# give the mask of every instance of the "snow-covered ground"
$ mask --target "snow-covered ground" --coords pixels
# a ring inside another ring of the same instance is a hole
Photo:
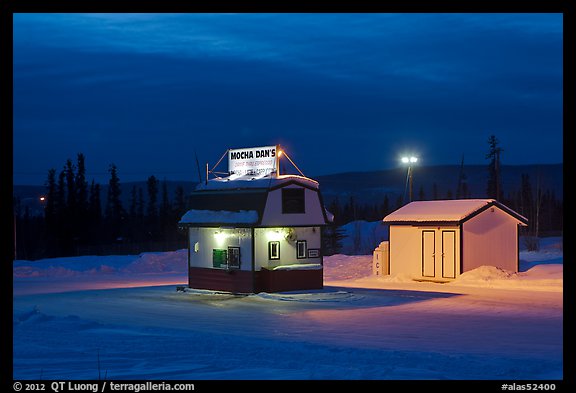
[[[324,259],[325,286],[323,290],[242,296],[198,290],[176,291],[176,286],[186,284],[186,250],[126,256],[92,256],[14,262],[13,379],[51,379],[238,380],[311,380],[563,380],[563,251],[561,238],[544,238],[539,252],[529,252],[521,248],[519,274],[488,267],[476,269],[447,284],[416,282],[400,276],[373,277],[371,255],[334,255]]]

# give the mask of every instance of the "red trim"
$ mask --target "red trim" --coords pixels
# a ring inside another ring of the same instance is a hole
[[[217,269],[205,268],[189,267],[189,288],[202,289],[222,291],[236,293],[251,293],[253,288],[253,280],[252,271]]]
[[[303,270],[271,270],[263,269],[259,272],[258,285],[259,292],[279,292],[299,290],[319,289],[323,289],[323,269]]]
[[[317,289],[323,289],[323,269],[303,270],[268,270],[264,269],[256,272],[240,270],[232,270],[191,267],[189,270],[189,288],[223,291],[234,293],[282,292],[287,291]]]

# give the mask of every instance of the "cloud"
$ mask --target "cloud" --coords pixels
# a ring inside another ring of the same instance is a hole
[[[358,149],[414,141],[430,144],[436,140],[445,145],[427,150],[437,153],[436,161],[449,160],[447,148],[454,135],[500,129],[534,140],[544,127],[551,142],[549,155],[553,158],[562,142],[562,15],[555,14],[334,14],[14,14],[14,100],[15,166],[21,165],[27,155],[22,151],[41,139],[46,146],[49,135],[58,148],[33,150],[60,155],[60,161],[83,150],[78,130],[100,138],[91,140],[102,156],[112,153],[106,142],[109,138],[119,138],[121,147],[141,143],[147,152],[162,144],[159,160],[175,153],[186,158],[184,135],[219,157],[223,149],[250,143],[267,144],[279,140],[315,157],[318,144],[337,151],[344,145]],[[375,155],[363,154],[362,167]],[[69,145],[65,136],[74,136],[76,145]],[[321,162],[311,172],[324,172]],[[465,149],[480,149],[475,141]],[[484,145],[475,156],[484,158]],[[40,138],[33,138],[34,131],[44,133]],[[57,149],[71,149],[70,154]]]

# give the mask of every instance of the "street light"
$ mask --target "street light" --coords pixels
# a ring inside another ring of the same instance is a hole
[[[401,158],[402,163],[403,163],[408,165],[407,177],[407,181],[409,189],[409,202],[411,202],[413,197],[413,171],[412,166],[417,163],[418,159],[417,157],[413,156],[405,156]]]

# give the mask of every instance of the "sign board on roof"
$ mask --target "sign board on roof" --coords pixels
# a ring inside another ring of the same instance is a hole
[[[277,146],[267,146],[263,147],[259,147],[238,149],[230,149],[228,155],[228,166],[230,174],[241,175],[254,175],[263,176],[271,173],[276,172],[277,160]]]

